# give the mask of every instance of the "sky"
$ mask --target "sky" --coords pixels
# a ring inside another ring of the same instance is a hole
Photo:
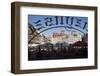
[[[63,30],[68,34],[69,34],[70,36],[71,32],[75,31],[76,32],[80,35],[84,35],[83,34],[88,32],[88,17],[83,17],[69,16],[54,16],[40,15],[28,15],[28,23],[34,26],[34,28],[35,28],[39,30],[37,31],[40,32],[46,36],[46,37],[50,35],[55,32],[61,32],[59,31]],[[42,27],[41,29],[38,29],[38,28]],[[74,27],[72,28],[67,28],[69,27]]]

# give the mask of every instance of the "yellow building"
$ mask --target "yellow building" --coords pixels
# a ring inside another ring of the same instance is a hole
[[[77,32],[72,32],[70,35],[66,33],[66,32],[62,30],[61,32],[55,32],[50,36],[47,38],[52,42],[50,43],[55,43],[53,44],[57,43],[61,43],[65,42],[70,44],[74,43],[78,41],[81,41],[81,35],[78,35]]]
[[[68,36],[65,31],[62,30],[61,32],[55,32],[50,36],[48,38],[51,42],[52,43],[57,43],[60,42],[58,43],[66,42],[68,40]]]
[[[79,41],[83,40],[81,39],[81,35],[80,35],[76,32],[72,32],[68,41],[68,43],[72,44],[78,41]]]

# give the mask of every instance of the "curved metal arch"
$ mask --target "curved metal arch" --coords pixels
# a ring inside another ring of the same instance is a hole
[[[84,34],[84,32],[76,28],[68,26],[54,26],[56,27],[52,27],[42,30],[41,32],[34,36],[32,38],[28,43],[30,43],[32,39],[33,39],[41,33],[48,30],[55,28],[64,27],[65,28],[74,29],[79,31]]]

